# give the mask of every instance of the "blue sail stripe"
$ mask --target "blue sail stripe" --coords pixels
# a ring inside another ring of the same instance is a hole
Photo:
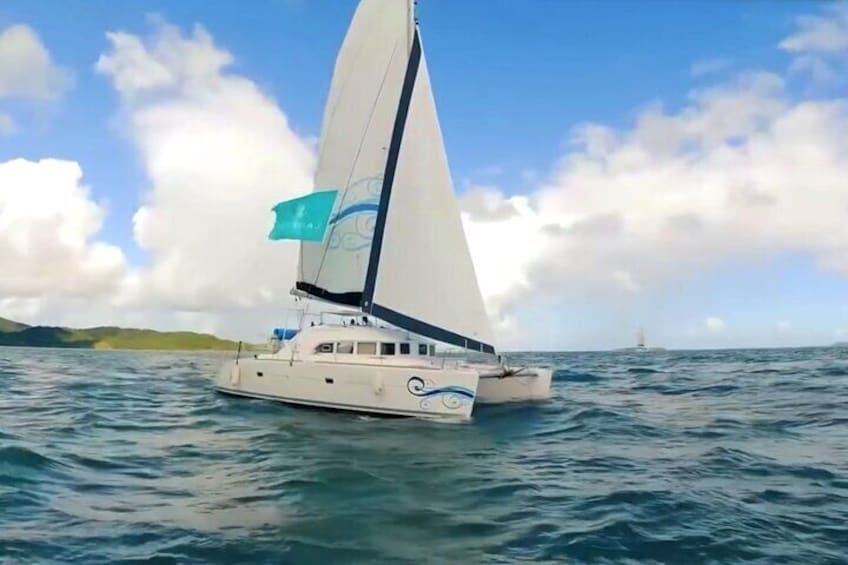
[[[358,203],[341,210],[328,223],[333,224],[351,215],[359,213],[371,212],[376,213],[379,209],[379,204],[375,203]]]
[[[469,389],[463,387],[453,386],[448,386],[446,387],[416,393],[412,393],[416,396],[426,397],[443,394],[455,394],[473,399],[475,394]]]
[[[362,309],[374,314],[372,310],[377,275],[388,208],[403,136],[421,56],[421,44],[417,28],[414,33],[413,40],[402,87],[400,97],[390,140],[380,197],[380,206],[376,219],[363,292]]]

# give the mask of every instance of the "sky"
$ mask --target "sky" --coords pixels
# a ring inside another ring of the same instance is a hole
[[[576,1],[482,1],[420,0],[417,12],[446,148],[478,279],[501,349],[599,349],[632,345],[641,326],[650,345],[678,348],[800,346],[848,340],[848,2]],[[323,109],[335,57],[356,4],[353,0],[255,0],[249,3],[199,1],[1,0],[0,5],[0,316],[27,322],[74,326],[109,325],[198,330],[256,342],[286,322],[296,267],[296,244],[267,241],[274,203],[311,191]]]

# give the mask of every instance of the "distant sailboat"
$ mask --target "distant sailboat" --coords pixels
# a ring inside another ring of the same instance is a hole
[[[637,333],[636,338],[636,346],[634,347],[620,348],[615,351],[630,352],[637,352],[660,351],[665,351],[665,349],[660,347],[648,347],[646,344],[644,328],[640,328]]]
[[[545,368],[509,368],[501,361],[487,365],[435,358],[435,341],[478,353],[496,355],[493,335],[478,285],[453,188],[422,45],[411,2],[404,0],[361,0],[337,58],[324,114],[314,193],[275,205],[276,221],[269,238],[300,240],[298,276],[291,294],[345,308],[334,322],[300,327],[288,338],[280,336],[277,352],[236,359],[224,364],[215,386],[220,392],[308,405],[382,414],[468,419],[475,404],[549,398],[552,370]]]

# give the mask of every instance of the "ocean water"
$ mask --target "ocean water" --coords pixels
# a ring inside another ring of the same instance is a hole
[[[390,420],[293,408],[281,404],[219,396],[209,386],[222,354],[86,351],[0,348],[0,563],[470,563],[848,563],[848,350],[822,349],[653,353],[649,354],[577,353],[515,355],[513,360],[555,366],[554,398],[546,404],[477,408],[472,423],[451,425],[413,420]]]

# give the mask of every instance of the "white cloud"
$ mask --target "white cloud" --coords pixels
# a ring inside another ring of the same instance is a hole
[[[535,186],[527,195],[511,196],[494,186],[472,188],[462,196],[463,217],[481,288],[505,346],[519,338],[519,313],[525,305],[571,300],[601,311],[650,299],[651,293],[679,285],[730,261],[766,261],[789,251],[814,257],[821,268],[848,275],[848,181],[845,174],[848,151],[848,98],[799,99],[789,94],[783,75],[747,71],[710,87],[693,91],[684,107],[670,110],[656,103],[642,110],[631,127],[614,128],[601,124],[585,124],[573,132],[571,149],[544,175],[533,173],[522,180]],[[310,190],[315,143],[296,134],[275,102],[252,82],[228,69],[234,58],[198,26],[188,35],[159,20],[150,38],[119,32],[107,34],[110,46],[97,62],[97,70],[110,79],[121,98],[123,132],[139,151],[150,187],[134,219],[134,236],[150,260],[124,277],[118,291],[110,295],[120,309],[102,314],[132,321],[134,325],[176,326],[184,324],[229,335],[243,335],[276,323],[295,273],[297,245],[266,240],[274,203]],[[555,331],[561,311],[546,309],[537,324],[550,334]],[[698,326],[716,332],[726,329],[722,319],[712,316]],[[32,314],[36,308],[23,297],[7,305]],[[60,311],[54,302],[38,304],[40,316]],[[802,41],[788,43],[800,57]]]
[[[714,316],[710,316],[705,319],[704,324],[707,330],[713,333],[720,333],[726,329],[726,324],[721,318]]]
[[[634,278],[631,272],[624,270],[616,270],[612,275],[615,282],[620,285],[620,287],[628,292],[635,294],[639,292],[641,288]]]
[[[50,159],[35,162],[22,159],[0,162],[0,263],[3,271],[0,277],[0,296],[9,308],[22,304],[19,300],[47,296],[94,296],[115,291],[126,269],[121,249],[93,239],[100,229],[105,211],[102,206],[91,200],[86,186],[82,184],[82,172],[77,163]],[[33,309],[32,303],[25,303],[26,308]]]
[[[36,297],[25,298],[19,297],[6,297],[0,299],[0,316],[17,321],[25,323],[34,319],[41,311],[43,299]]]
[[[628,292],[681,284],[730,261],[764,262],[789,251],[811,255],[822,269],[848,275],[848,135],[848,98],[794,100],[787,94],[782,77],[767,73],[745,73],[726,83],[692,93],[688,106],[671,113],[655,105],[643,111],[630,129],[617,130],[598,124],[585,125],[575,133],[573,151],[564,156],[545,181],[522,201],[526,203],[519,223],[514,219],[482,221],[470,214],[467,226],[475,260],[485,284],[487,276],[500,277],[498,304],[517,304],[533,296],[562,297],[612,308],[623,303]],[[478,231],[490,234],[504,233],[510,247],[522,250],[514,259],[488,248],[494,235],[477,235]],[[490,189],[486,199],[496,201],[498,196]]]
[[[786,320],[777,321],[776,328],[779,333],[786,334],[792,331],[792,326],[791,322]]]
[[[487,298],[490,314],[504,325],[509,325],[506,313],[513,309],[515,297],[509,295],[518,289],[530,286],[526,275],[532,263],[542,252],[546,244],[546,234],[539,229],[539,218],[526,196],[505,197],[492,189],[469,190],[462,200],[464,226],[482,295]]]
[[[799,17],[797,21],[799,30],[780,42],[780,47],[788,52],[803,53],[815,52],[820,53],[833,53],[848,50],[848,3],[840,2],[825,9],[823,14],[813,16],[807,15]]]
[[[791,95],[786,83],[792,75],[747,71],[691,93],[686,106],[670,111],[655,103],[642,110],[631,127],[618,129],[594,122],[575,129],[572,148],[522,201],[521,220],[479,217],[479,201],[467,196],[463,204],[470,212],[465,223],[482,286],[487,287],[491,312],[506,321],[535,301],[566,301],[572,304],[590,304],[601,314],[617,315],[634,305],[632,295],[638,291],[641,304],[654,298],[662,309],[663,297],[717,267],[737,262],[761,264],[790,252],[812,256],[820,268],[848,276],[848,135],[848,100],[843,93],[806,99]],[[844,24],[844,12],[827,11],[824,16],[802,21],[803,29],[783,45],[797,55],[793,74],[811,49],[841,49],[833,30]],[[498,233],[508,234],[508,246],[521,252],[499,254],[488,245]],[[832,32],[830,42],[812,40],[813,22]],[[695,75],[718,69],[718,60],[692,66]],[[485,197],[490,204],[506,197],[490,186]],[[817,70],[822,83],[830,66]],[[557,327],[554,313],[546,327]],[[823,25],[835,17],[839,26]],[[490,205],[489,212],[503,210]]]
[[[795,56],[790,68],[792,72],[809,76],[815,84],[826,86],[840,85],[846,82],[845,74],[848,70],[848,20],[848,3],[839,3],[828,7],[819,15],[798,17],[798,30],[780,43],[781,48]]]
[[[122,32],[108,33],[110,48],[98,60],[96,70],[108,77],[122,98],[125,133],[139,151],[151,186],[134,218],[134,239],[150,256],[150,263],[127,279],[121,301],[131,307],[145,304],[166,305],[178,311],[216,313],[220,331],[232,335],[237,328],[255,328],[258,320],[268,325],[288,301],[288,291],[296,277],[297,245],[270,241],[266,237],[273,220],[272,205],[310,190],[315,155],[311,144],[294,133],[276,103],[252,82],[227,70],[234,57],[218,46],[201,26],[188,35],[158,19],[152,37],[142,38]]]
[[[15,97],[48,101],[60,98],[71,84],[72,79],[69,71],[53,63],[49,53],[34,30],[27,25],[15,24],[0,31],[0,97]]]
[[[10,115],[2,113],[0,113],[0,136],[5,135],[10,135],[16,131],[16,126],[14,121]]]
[[[495,187],[477,186],[472,186],[465,191],[462,198],[463,204],[462,208],[468,215],[471,220],[480,222],[506,220],[520,213],[515,203],[508,199],[503,198],[499,191]]]
[[[805,55],[794,58],[789,70],[802,75],[808,75],[815,84],[824,85],[829,85],[838,84],[845,79],[838,69],[831,63],[818,56]]]
[[[788,251],[813,255],[821,267],[848,275],[848,181],[844,174],[848,152],[848,100],[841,98],[796,99],[788,94],[783,76],[763,72],[742,72],[726,81],[693,91],[686,106],[671,111],[655,103],[643,110],[630,128],[614,129],[602,124],[587,124],[574,131],[572,149],[544,176],[534,175],[535,189],[527,195],[509,197],[493,186],[470,188],[463,197],[464,221],[483,294],[503,336],[516,336],[517,313],[528,301],[568,299],[613,309],[666,285],[685,285],[690,278],[733,260],[764,261]],[[149,302],[219,315],[219,320],[243,319],[250,329],[266,321],[260,313],[279,305],[294,276],[297,246],[266,241],[271,204],[310,189],[314,155],[311,143],[292,132],[283,113],[254,83],[227,70],[233,55],[219,48],[201,27],[188,36],[160,21],[149,39],[119,32],[109,34],[111,49],[98,60],[98,70],[110,78],[123,99],[128,136],[141,153],[152,186],[145,204],[135,216],[135,238],[151,255],[151,265],[130,277],[123,291],[128,304]],[[786,43],[799,54],[803,41]]]

